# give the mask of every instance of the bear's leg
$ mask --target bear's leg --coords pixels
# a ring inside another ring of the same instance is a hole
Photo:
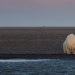
[[[72,54],[75,54],[75,49],[74,47]]]
[[[66,48],[66,47],[63,48],[65,55],[67,53]]]
[[[63,46],[63,50],[65,54],[67,53],[66,48],[66,41],[64,41]]]
[[[74,55],[75,53],[75,52],[73,53]]]
[[[67,46],[66,48],[67,54],[72,54],[69,48]]]

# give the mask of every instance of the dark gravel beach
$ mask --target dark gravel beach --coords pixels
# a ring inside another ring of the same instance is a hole
[[[20,27],[14,28],[15,27],[8,28],[10,27],[5,28],[3,27],[1,28],[0,29],[0,54],[18,54],[16,55],[21,54],[63,54],[63,49],[62,45],[65,39],[68,34],[73,33],[75,34],[75,28],[69,27],[68,28],[66,27],[67,28],[63,27],[34,27],[28,28],[30,27],[26,28],[28,27],[24,28],[22,27],[18,28]]]

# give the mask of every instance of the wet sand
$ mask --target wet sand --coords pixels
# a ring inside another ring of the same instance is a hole
[[[63,53],[63,49],[62,46],[63,42],[68,34],[73,33],[75,34],[75,28],[46,28],[40,27],[38,28],[0,28],[0,54],[58,54]]]
[[[8,55],[13,54],[17,54],[17,55],[21,54],[23,55],[28,54],[26,55],[31,54],[44,54],[44,55],[48,54],[46,55],[51,54],[63,54],[63,49],[62,45],[65,39],[68,34],[73,33],[75,34],[75,28],[70,27],[66,28],[68,27],[64,28],[65,27],[61,28],[63,27],[53,27],[55,28],[51,27],[45,27],[47,28],[41,27],[36,28],[38,27],[27,28],[29,27],[24,28],[22,27],[18,28],[20,27],[14,28],[15,27],[8,28],[8,27],[6,28],[0,28],[0,54],[4,55],[5,54],[10,54]]]

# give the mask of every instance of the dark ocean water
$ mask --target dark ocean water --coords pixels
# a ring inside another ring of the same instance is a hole
[[[5,60],[1,59],[0,60],[0,75],[75,75],[75,60],[71,60],[59,59],[34,59],[36,60],[32,59],[30,60],[22,59],[11,59],[7,60],[3,59]]]

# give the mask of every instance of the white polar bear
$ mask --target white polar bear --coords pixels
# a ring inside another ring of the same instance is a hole
[[[70,36],[69,34],[63,44],[63,47],[64,53],[71,54],[75,54],[75,35],[74,34],[70,34]]]

